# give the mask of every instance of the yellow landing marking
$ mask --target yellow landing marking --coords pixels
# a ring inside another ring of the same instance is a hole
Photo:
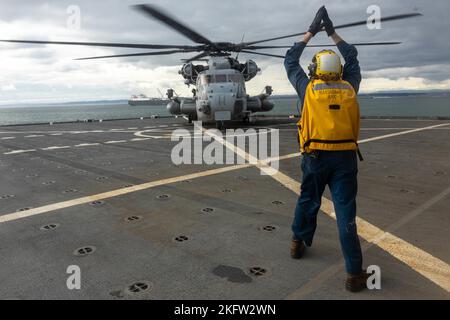
[[[37,150],[35,149],[30,149],[28,150],[16,150],[4,153],[5,155],[20,154],[24,153],[33,152]]]
[[[406,134],[432,129],[444,126],[449,125],[450,123],[446,123],[442,124],[434,125],[431,126],[420,128],[394,133],[384,135],[366,139],[362,140],[361,140],[357,143],[362,143],[374,141],[388,138]]]
[[[358,141],[358,144],[360,144],[378,140],[380,140],[396,136],[412,133],[427,130],[438,128],[444,126],[450,125],[450,123],[445,123],[443,124],[435,125],[426,127],[418,128],[410,130],[379,136],[361,140]],[[283,160],[300,156],[302,154],[299,152],[295,153],[294,153],[279,157],[280,158],[270,158],[265,161],[267,162],[279,160]],[[440,128],[443,129],[445,128]]]
[[[24,138],[33,138],[38,137],[42,137],[45,135],[26,135],[28,136],[24,136]]]
[[[83,197],[61,202],[30,209],[25,211],[7,214],[0,216],[0,223],[8,222],[45,213],[71,207],[92,202],[95,201],[102,200],[127,194],[151,188],[187,180],[214,175],[250,167],[250,164],[242,164],[204,171],[171,178],[163,179],[133,186],[110,191],[94,195]]]
[[[99,143],[81,143],[83,144],[78,144],[73,147],[84,147],[93,146],[97,146],[101,144]]]
[[[382,230],[361,218],[357,217],[358,234],[368,242],[375,244],[417,272],[448,292],[450,292],[450,266],[443,261],[433,256],[419,248],[403,240],[388,232]],[[266,163],[262,162],[258,162],[256,166],[290,190],[297,194],[300,194],[300,183],[290,177],[279,171],[273,175],[272,169],[268,167]],[[205,129],[204,133],[212,137],[234,152],[239,156],[251,162],[257,161],[252,155],[228,142],[221,137]],[[331,218],[336,219],[333,203],[328,199],[322,196],[322,201],[321,210]],[[386,135],[376,138],[367,139],[360,142],[365,142],[377,140],[402,134],[410,133],[425,130],[425,128],[405,131],[401,133]],[[445,192],[434,198],[434,203],[440,200],[450,193],[450,187]],[[295,298],[295,292],[288,297],[289,298]],[[428,129],[434,128],[438,126],[425,127]]]
[[[49,150],[54,150],[63,149],[72,148],[69,146],[52,146],[50,147],[42,148],[40,149],[45,151]]]

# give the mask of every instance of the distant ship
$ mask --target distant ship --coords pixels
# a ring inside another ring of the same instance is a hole
[[[150,105],[154,106],[159,105],[163,105],[168,103],[168,99],[156,98],[150,98],[143,94],[138,94],[140,95],[132,95],[130,99],[128,100],[128,104],[131,106],[135,106]]]

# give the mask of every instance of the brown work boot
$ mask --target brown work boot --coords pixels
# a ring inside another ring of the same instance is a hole
[[[294,259],[300,259],[303,255],[305,251],[305,247],[306,249],[304,242],[301,240],[297,240],[293,239],[291,243],[291,247],[290,251],[291,253],[291,257]]]
[[[347,277],[345,285],[346,290],[350,291],[351,292],[357,292],[362,291],[362,290],[367,288],[367,279],[369,278],[370,274],[369,274],[364,270],[358,275],[352,275],[348,274]]]

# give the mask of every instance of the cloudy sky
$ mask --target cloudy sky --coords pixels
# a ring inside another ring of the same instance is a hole
[[[427,1],[423,0],[380,0],[376,2],[361,0],[276,0],[189,0],[156,0],[151,1],[213,41],[240,42],[244,32],[247,41],[306,31],[317,9],[324,3],[335,25],[366,19],[368,6],[375,4],[380,7],[382,16],[420,11],[424,17],[383,23],[380,30],[371,30],[364,26],[343,30],[338,33],[348,42],[377,41],[403,41],[402,45],[386,47],[359,47],[359,58],[363,72],[362,93],[384,90],[425,89],[450,89],[450,44],[448,37],[450,22],[448,15],[450,4],[448,0]],[[25,102],[82,100],[87,99],[113,99],[128,98],[134,92],[157,96],[157,88],[164,92],[170,86],[180,94],[188,94],[189,90],[178,73],[181,59],[188,56],[181,54],[160,57],[122,58],[74,62],[74,58],[90,56],[140,52],[144,50],[113,48],[62,46],[23,45],[0,43],[0,104],[11,104]],[[168,44],[193,44],[189,39],[133,10],[129,6],[143,1],[108,0],[94,1],[57,0],[51,1],[29,0],[0,0],[0,39],[23,39]],[[272,85],[276,94],[290,94],[295,93],[286,78],[281,59],[241,54],[239,60],[254,59],[262,69],[261,74],[247,84],[249,93],[257,94],[267,85]],[[69,28],[72,16],[67,10],[74,5],[81,10],[80,29]],[[301,60],[302,66],[306,67],[316,49],[306,49]],[[319,34],[312,40],[312,44],[325,44],[330,43],[325,34]],[[276,41],[269,44],[289,45],[300,39],[293,38]],[[265,51],[284,55],[285,49],[273,49]]]

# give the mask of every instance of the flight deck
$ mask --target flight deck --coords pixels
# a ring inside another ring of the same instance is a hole
[[[364,266],[375,265],[381,269],[381,289],[368,290],[355,294],[344,290],[345,273],[330,194],[325,192],[313,246],[301,260],[290,259],[291,224],[301,177],[295,120],[263,117],[242,128],[279,129],[280,144],[278,173],[272,176],[261,174],[262,164],[188,164],[174,165],[171,159],[172,147],[178,143],[170,140],[175,129],[194,130],[183,118],[164,118],[15,126],[0,127],[0,293],[0,299],[335,299],[450,299],[450,253],[448,246],[450,231],[450,120],[402,119],[364,119],[361,123],[360,148],[365,160],[359,163],[358,224],[364,255]],[[78,266],[81,272],[81,289],[68,290],[68,266]]]

